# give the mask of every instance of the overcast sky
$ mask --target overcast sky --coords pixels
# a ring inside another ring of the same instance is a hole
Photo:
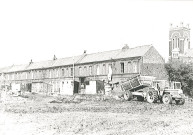
[[[55,54],[57,58],[62,58],[70,56],[82,54],[85,49],[87,53],[91,53],[112,50],[121,48],[126,44],[131,47],[142,45],[152,44],[166,60],[168,56],[168,39],[170,22],[176,25],[180,25],[180,22],[184,22],[184,26],[189,22],[191,30],[193,27],[193,1],[143,1],[113,0],[0,0],[0,43],[1,47],[0,60],[0,67],[29,63],[31,59],[35,62],[45,60],[51,60]],[[192,43],[193,41],[193,31],[191,31],[191,47],[193,47]]]

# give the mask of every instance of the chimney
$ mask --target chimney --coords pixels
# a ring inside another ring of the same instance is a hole
[[[183,27],[183,22],[181,22],[180,25],[180,27]]]
[[[29,65],[33,63],[32,58],[31,61],[30,60]]]
[[[172,29],[172,24],[173,26],[172,22],[170,25],[170,29]]]
[[[123,48],[122,49],[122,50],[126,50],[130,48],[129,47],[126,43]]]
[[[189,24],[187,24],[187,28],[189,28]]]
[[[54,54],[53,60],[56,60],[57,59],[55,55]]]

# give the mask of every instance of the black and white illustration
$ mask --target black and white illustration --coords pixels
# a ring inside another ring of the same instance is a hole
[[[51,0],[35,0],[31,1],[27,0],[2,0],[0,3],[0,43],[1,47],[0,60],[0,135],[193,135],[193,53],[192,36],[193,20],[192,16],[193,10],[193,1],[189,0],[185,1],[179,0],[118,0],[59,0],[55,1]]]

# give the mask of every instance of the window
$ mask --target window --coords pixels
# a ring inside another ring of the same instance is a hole
[[[71,69],[71,71],[70,75],[73,76],[73,68],[69,68]]]
[[[68,69],[67,67],[66,70],[66,76],[69,76]]]
[[[59,69],[56,69],[56,77],[59,77]]]
[[[108,74],[111,74],[112,76],[112,64],[109,64],[108,67]]]
[[[106,64],[103,64],[103,69],[102,70],[104,76],[106,73]]]
[[[79,74],[81,77],[82,73],[82,67],[79,67]]]
[[[92,75],[92,66],[89,66],[89,75]]]
[[[171,41],[173,41],[172,44],[172,49],[174,49],[174,39]]]
[[[64,76],[64,72],[65,73],[63,68],[62,71],[62,76]]]
[[[85,65],[83,74],[86,75],[87,75],[87,67]]]
[[[121,73],[124,73],[124,63],[121,63]]]
[[[40,70],[39,73],[38,78],[42,78],[42,72]]]
[[[132,65],[131,61],[129,62],[128,63],[128,73],[132,73]]]
[[[97,75],[101,74],[100,73],[100,70],[99,65],[96,66],[97,70]]]
[[[173,58],[178,58],[178,53],[173,53]]]
[[[133,71],[134,73],[138,73],[138,61],[134,61],[133,64]]]
[[[31,71],[31,79],[35,79],[32,77],[34,76],[33,71]]]

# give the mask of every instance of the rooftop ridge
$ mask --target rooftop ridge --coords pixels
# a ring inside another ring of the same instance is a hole
[[[28,70],[28,68],[32,65],[33,65],[45,62],[52,62],[49,67],[53,67],[51,66],[55,67],[54,64],[59,61],[62,60],[69,59],[73,59],[75,57],[78,59],[74,62],[76,63],[80,62],[80,64],[82,60],[87,56],[89,56],[97,54],[107,53],[114,52],[116,53],[114,57],[116,58],[116,56],[120,55],[123,50],[121,49],[114,49],[116,50],[112,50],[106,51],[98,52],[87,54],[85,54],[73,56],[61,58],[59,58],[56,60],[45,60],[34,62],[30,65],[26,63],[27,64],[21,64],[8,66],[4,67],[0,67],[0,69],[6,69],[10,70],[15,68],[13,67],[26,66],[25,69]],[[127,50],[131,50],[145,47],[149,47],[147,46],[151,47],[153,45],[140,45],[142,46],[138,46],[126,49]],[[117,54],[116,52],[117,50]],[[111,58],[113,58],[112,56]]]
[[[109,52],[116,51],[121,51],[123,49],[113,49],[115,50],[104,51],[98,52],[87,54],[88,55],[96,54],[101,53]],[[128,48],[128,50],[134,49],[147,46],[153,46],[151,45],[139,45],[141,46],[131,47],[133,48]]]

